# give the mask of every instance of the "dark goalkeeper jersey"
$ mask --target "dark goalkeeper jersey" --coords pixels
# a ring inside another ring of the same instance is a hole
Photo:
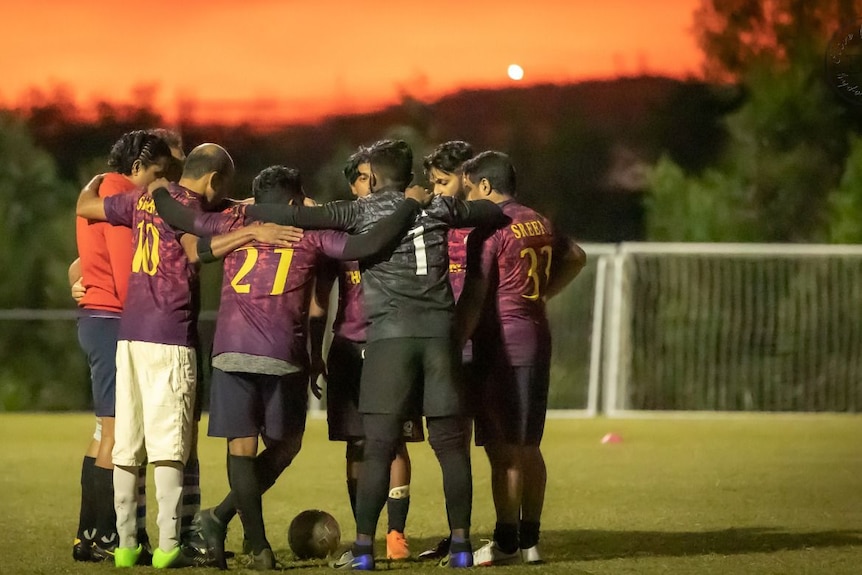
[[[500,226],[507,220],[496,205],[489,201],[467,202],[449,197],[438,196],[415,219],[408,232],[393,250],[360,262],[365,309],[369,321],[367,341],[411,337],[450,337],[454,302],[449,281],[449,268],[447,230],[451,227]],[[366,232],[378,221],[391,214],[405,199],[402,191],[395,189],[383,189],[357,201],[332,202],[316,208],[279,206],[280,210],[266,210],[246,205],[246,215],[255,219],[306,228],[317,227],[330,227],[356,233]]]

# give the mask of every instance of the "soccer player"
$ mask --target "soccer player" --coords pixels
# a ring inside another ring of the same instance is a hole
[[[113,502],[113,465],[111,459],[114,438],[117,335],[132,266],[132,236],[129,227],[93,222],[79,216],[76,220],[76,235],[79,257],[70,268],[70,278],[79,308],[78,327],[79,344],[86,354],[90,370],[95,415],[100,422],[82,463],[81,485],[82,493],[78,532],[73,545],[73,558],[78,561],[99,561],[113,557],[113,550],[117,543],[116,524]],[[126,193],[140,186],[146,186],[162,174],[173,158],[168,144],[157,136],[139,130],[125,134],[112,146],[107,163],[114,170],[105,175],[100,188],[100,195],[104,198]],[[145,544],[145,529],[138,533]]]
[[[423,159],[423,165],[426,177],[432,185],[434,194],[464,199],[461,168],[463,163],[474,156],[473,147],[465,141],[455,140],[442,143]],[[456,303],[463,288],[466,271],[466,242],[472,228],[453,228],[448,231],[449,280]],[[438,560],[447,557],[451,541],[449,537],[445,537],[435,547],[419,553],[419,558]],[[472,355],[471,341],[468,341],[462,351],[462,364],[459,371],[469,387]],[[470,419],[466,418],[468,439],[471,434]]]
[[[117,567],[128,567],[135,564],[142,550],[135,533],[136,482],[139,468],[146,458],[153,464],[158,507],[159,544],[153,553],[152,564],[158,568],[182,565],[189,558],[179,544],[179,519],[183,477],[182,470],[190,450],[196,379],[195,339],[198,302],[197,238],[171,230],[159,216],[146,188],[127,194],[100,199],[96,192],[101,179],[97,177],[80,194],[77,207],[78,216],[130,227],[137,240],[132,260],[127,301],[120,323],[117,350],[117,387],[115,444],[113,449],[115,504],[119,542],[114,558]],[[170,184],[170,193],[180,201],[200,211],[204,202],[213,203],[223,195],[234,173],[233,161],[224,149],[214,144],[202,144],[188,155],[179,184]],[[208,247],[214,254],[223,255],[253,239],[278,243],[289,243],[281,238],[281,232],[265,226],[250,226],[211,240]],[[167,180],[159,179],[149,185],[162,187]]]
[[[275,559],[265,533],[260,495],[270,488],[299,451],[305,427],[309,378],[309,359],[307,350],[308,314],[317,268],[325,258],[350,259],[370,256],[399,238],[430,196],[418,187],[399,209],[367,233],[354,237],[335,231],[308,232],[291,249],[254,243],[231,253],[225,258],[222,291],[214,343],[209,435],[228,438],[228,473],[232,491],[217,507],[203,511],[199,519],[202,533],[213,550],[218,564],[225,569],[224,544],[227,524],[238,510],[250,548],[254,569],[274,569]],[[254,202],[259,206],[274,204],[302,205],[305,198],[298,170],[274,165],[262,171],[253,181]],[[241,207],[236,206],[210,220],[210,234],[225,234],[245,225]],[[196,215],[175,205],[159,211],[168,223]],[[262,438],[267,448],[257,456],[258,436]]]
[[[367,321],[362,302],[361,274],[358,261],[337,262],[335,273],[338,283],[338,307],[333,326],[333,336],[327,360],[327,416],[330,441],[345,441],[347,489],[354,518],[356,506],[356,489],[363,451],[364,437],[358,406],[360,381],[366,336]],[[390,468],[389,493],[387,500],[388,526],[386,541],[386,558],[398,560],[409,558],[410,553],[405,531],[410,499],[410,486],[411,464],[406,442],[424,441],[422,417],[415,417],[405,422],[402,437]],[[370,194],[370,166],[368,162],[368,148],[362,147],[350,157],[343,171],[353,195],[360,200]],[[321,283],[322,294],[319,299],[325,299],[333,281],[329,278]]]
[[[515,201],[515,171],[507,155],[488,150],[463,164],[463,183],[469,200],[487,199],[497,204],[510,219],[510,224],[490,233],[478,229],[469,237],[467,276],[456,314],[458,341],[465,341],[475,328],[473,353],[475,364],[489,367],[490,371],[472,382],[480,390],[475,411],[476,443],[484,447],[492,469],[492,490],[497,519],[492,541],[474,552],[473,560],[475,565],[492,565],[522,560],[528,564],[542,561],[538,546],[540,525],[546,482],[546,468],[540,448],[547,407],[551,344],[544,301],[557,293],[579,273],[585,263],[584,251],[554,232],[549,221],[537,212]]]
[[[354,546],[333,564],[338,568],[368,570],[375,568],[372,545],[377,522],[387,498],[389,473],[405,419],[421,409],[426,419],[430,443],[441,466],[452,535],[449,564],[454,567],[472,566],[472,549],[469,539],[472,492],[472,476],[463,420],[463,392],[454,374],[457,357],[451,334],[454,303],[447,277],[446,230],[453,226],[503,225],[505,218],[492,202],[470,202],[436,196],[393,250],[361,263],[365,309],[369,319],[366,352],[360,387],[360,405],[366,444],[357,489],[357,535]],[[245,214],[255,219],[302,227],[330,227],[360,234],[397,209],[412,178],[412,151],[405,141],[382,141],[373,146],[369,155],[372,193],[366,201],[334,202],[315,208],[287,206],[246,206]],[[187,231],[193,232],[206,223],[208,214],[199,214]]]

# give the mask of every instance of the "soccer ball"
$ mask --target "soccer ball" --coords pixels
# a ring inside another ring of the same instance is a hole
[[[298,514],[292,521],[288,530],[288,544],[298,559],[308,559],[313,558],[322,559],[335,552],[340,542],[341,533],[339,524],[331,514],[320,510],[305,510]]]

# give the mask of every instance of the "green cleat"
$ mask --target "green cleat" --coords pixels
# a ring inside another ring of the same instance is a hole
[[[153,553],[152,562],[152,567],[159,569],[171,567],[176,561],[181,554],[181,550],[180,546],[177,546],[169,552],[162,551],[161,548],[156,548]]]
[[[117,547],[114,551],[114,563],[116,567],[126,568],[135,566],[142,551],[142,545],[140,544],[135,548],[127,548]]]

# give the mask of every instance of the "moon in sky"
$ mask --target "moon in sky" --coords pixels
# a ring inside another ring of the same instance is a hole
[[[524,75],[524,70],[520,65],[516,64],[510,64],[508,68],[507,72],[510,79],[517,81],[521,80]]]

